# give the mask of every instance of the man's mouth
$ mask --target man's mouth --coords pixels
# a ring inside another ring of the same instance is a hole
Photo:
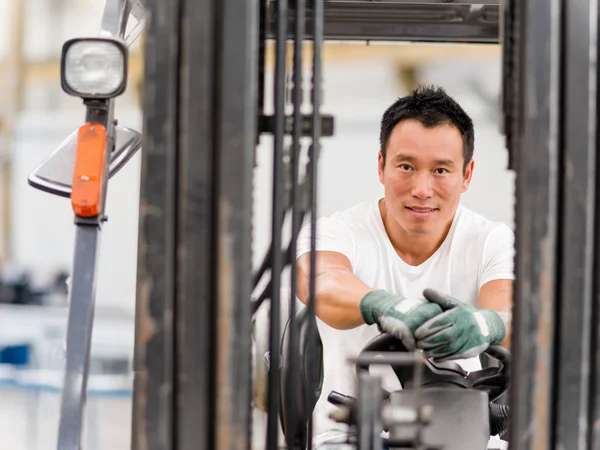
[[[419,213],[427,213],[435,211],[437,208],[420,207],[414,206],[406,206],[406,208],[412,211]]]

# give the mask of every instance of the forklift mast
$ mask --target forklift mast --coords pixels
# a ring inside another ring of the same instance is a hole
[[[281,367],[281,305],[288,301],[291,316],[295,313],[294,281],[290,298],[281,298],[282,272],[289,267],[295,280],[295,240],[301,223],[308,219],[313,233],[318,213],[317,196],[318,160],[322,140],[333,134],[335,118],[322,114],[323,47],[328,41],[440,43],[472,43],[502,46],[502,128],[510,157],[509,169],[516,173],[516,245],[510,395],[510,450],[588,450],[600,448],[600,369],[599,298],[600,260],[597,141],[598,58],[598,0],[389,0],[143,0],[148,13],[145,38],[144,121],[140,210],[132,448],[136,450],[249,449],[252,441],[251,316],[264,301],[270,303],[270,368]],[[258,143],[263,135],[271,135],[273,154],[272,242],[260,268],[252,268],[253,173]],[[281,408],[280,370],[269,370],[268,422],[264,434],[267,450],[276,450]],[[297,368],[299,332],[290,321],[289,365]],[[310,325],[308,357],[315,352],[317,327]],[[283,241],[284,217],[291,216],[291,241]],[[314,277],[307,314],[314,324]],[[273,61],[274,84],[267,84],[266,72]],[[302,90],[305,74],[310,73],[309,93]],[[287,404],[283,416],[294,415],[295,407]],[[266,105],[267,90],[273,90],[273,104]],[[288,370],[289,381],[293,386],[297,371]],[[288,435],[287,448],[297,448]],[[269,278],[260,290],[258,280]],[[311,59],[301,57],[307,48]]]

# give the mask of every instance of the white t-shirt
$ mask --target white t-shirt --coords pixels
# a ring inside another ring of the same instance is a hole
[[[316,246],[317,251],[335,251],[346,255],[352,264],[354,274],[365,283],[373,288],[382,289],[407,297],[416,296],[421,297],[424,288],[435,288],[473,305],[477,305],[479,289],[487,282],[497,279],[513,279],[514,233],[505,223],[491,221],[459,204],[449,233],[440,248],[426,261],[418,266],[411,266],[403,261],[392,246],[383,224],[377,198],[357,205],[346,210],[318,220]],[[364,325],[348,330],[336,330],[317,319],[324,355],[324,376],[322,393],[313,412],[314,437],[329,430],[346,428],[327,417],[336,407],[327,402],[327,397],[332,390],[355,396],[357,379],[354,366],[348,363],[348,359],[356,356],[369,341],[380,334],[376,325]],[[297,242],[297,257],[310,251],[310,227],[308,223],[302,229]],[[384,387],[392,391],[401,387],[391,369],[382,372]],[[478,357],[458,362],[467,370],[478,370],[480,366]]]

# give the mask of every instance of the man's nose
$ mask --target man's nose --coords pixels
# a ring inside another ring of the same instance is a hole
[[[433,193],[432,184],[432,179],[431,175],[427,172],[417,172],[415,175],[413,188],[411,192],[412,196],[420,199],[424,199],[432,197]]]

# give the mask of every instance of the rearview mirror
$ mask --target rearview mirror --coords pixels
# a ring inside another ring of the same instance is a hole
[[[52,194],[70,198],[75,161],[77,129],[55,149],[28,177],[28,183],[33,187]],[[116,125],[115,130],[116,142],[115,149],[112,153],[109,169],[109,178],[115,175],[131,158],[142,146],[142,137],[140,133],[132,129]]]

